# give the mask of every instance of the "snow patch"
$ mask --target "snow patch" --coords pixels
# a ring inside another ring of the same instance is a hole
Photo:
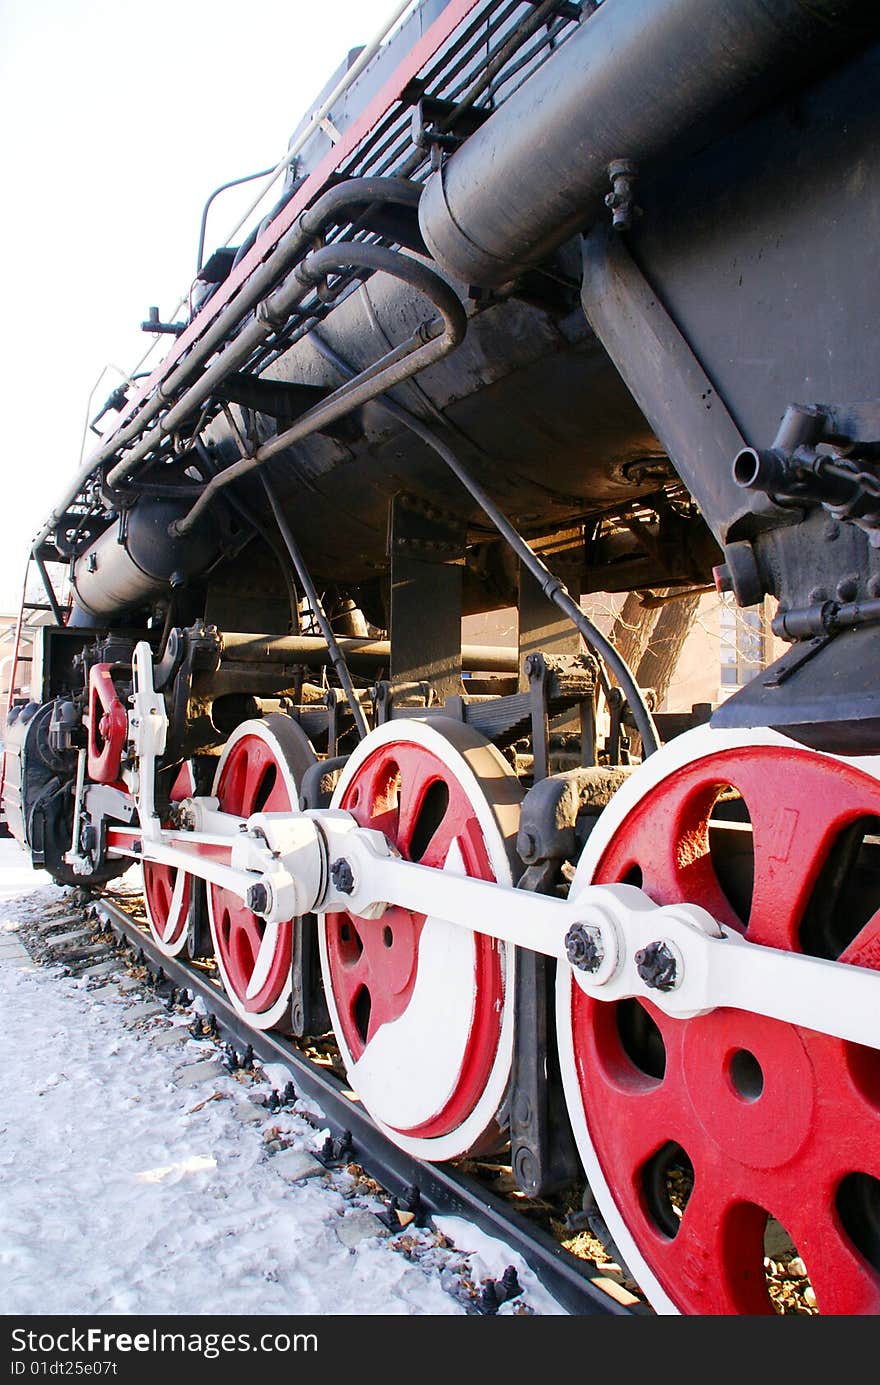
[[[462,1252],[471,1257],[471,1271],[474,1282],[488,1278],[500,1279],[508,1266],[513,1265],[528,1302],[535,1312],[542,1315],[566,1315],[565,1311],[543,1287],[534,1272],[527,1264],[521,1255],[500,1239],[491,1237],[462,1218],[451,1216],[438,1216],[433,1219],[438,1230]]]

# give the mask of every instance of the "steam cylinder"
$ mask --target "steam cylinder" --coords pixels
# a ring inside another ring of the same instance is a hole
[[[75,561],[73,569],[74,606],[69,624],[78,627],[101,626],[138,608],[168,589],[206,571],[219,555],[220,545],[216,533],[206,524],[182,539],[171,539],[168,526],[189,508],[185,503],[165,499],[143,499],[127,513],[123,532],[114,524],[94,541]]]

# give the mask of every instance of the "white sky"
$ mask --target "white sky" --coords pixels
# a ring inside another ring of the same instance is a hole
[[[17,609],[29,542],[74,474],[78,461],[88,395],[105,363],[131,370],[151,340],[138,329],[153,302],[166,317],[186,290],[194,272],[200,214],[206,197],[221,182],[278,163],[292,131],[350,48],[368,42],[395,8],[392,0],[29,0],[0,0],[0,407],[2,419],[0,478],[0,611]],[[212,209],[205,252],[210,254],[255,194],[248,185],[221,195]],[[120,378],[111,372],[94,396],[93,416]]]

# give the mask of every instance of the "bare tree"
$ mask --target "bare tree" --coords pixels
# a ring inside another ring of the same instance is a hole
[[[667,694],[685,642],[695,622],[701,597],[701,593],[692,593],[668,601],[661,608],[652,629],[650,638],[638,663],[637,680],[640,687],[655,689],[658,708]]]
[[[631,669],[636,670],[648,646],[658,614],[658,609],[644,606],[638,592],[630,592],[615,617],[610,634],[611,641]]]

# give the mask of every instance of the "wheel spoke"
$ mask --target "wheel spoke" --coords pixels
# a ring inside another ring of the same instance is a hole
[[[400,807],[399,770],[395,763],[387,757],[376,757],[375,763],[367,767],[352,796],[349,808],[360,824],[382,832],[396,843],[400,839],[399,823]]]
[[[208,885],[208,910],[215,952],[223,984],[238,1012],[256,1027],[266,1029],[287,1022],[291,992],[292,921],[268,924],[248,909],[241,899],[218,886]],[[259,722],[244,722],[231,736],[218,765],[213,788],[222,810],[243,818],[256,811],[283,812],[295,806],[298,800],[297,774],[314,759],[312,750],[297,726],[287,717],[271,715]]]
[[[761,1231],[767,1214],[748,1205],[742,1191],[749,1173],[705,1139],[705,1132],[682,1085],[675,1044],[667,1054],[667,1076],[653,1087],[594,1089],[590,1116],[594,1137],[613,1142],[615,1166],[614,1178],[620,1207],[629,1228],[650,1251],[657,1276],[667,1292],[675,1294],[675,1286],[687,1285],[695,1313],[769,1312],[769,1303],[763,1288]],[[693,1170],[692,1190],[688,1191],[690,1166]]]
[[[803,804],[795,807],[787,796],[782,803],[770,800],[756,804],[752,809],[755,861],[755,872],[751,911],[748,931],[751,939],[764,945],[800,951],[800,925],[830,845],[836,834],[836,824],[805,810]]]
[[[399,756],[402,774],[399,794],[396,844],[408,856],[419,813],[428,785],[428,778],[425,767],[418,757],[409,754]]]
[[[243,778],[240,790],[241,816],[247,817],[255,810],[258,799],[263,791],[267,776],[272,775],[277,784],[277,771],[271,761],[265,756],[260,746],[251,754],[241,758],[243,769]]]
[[[859,931],[848,946],[843,951],[837,959],[841,962],[864,966],[876,969],[880,966],[880,909],[873,916]]]
[[[268,980],[271,968],[282,939],[283,932],[290,929],[290,923],[267,922],[259,944],[251,976],[246,989],[247,1000],[254,1000]]]
[[[799,1227],[795,1238],[798,1251],[805,1264],[816,1298],[819,1312],[825,1315],[880,1314],[880,1273],[861,1255],[843,1229],[829,1202],[823,1209],[815,1207],[811,1200],[802,1211],[802,1220],[789,1228],[794,1235],[794,1225]]]
[[[415,923],[404,910],[394,909],[386,912],[382,919],[375,921],[346,916],[349,925],[357,934],[362,949],[356,960],[345,965],[344,991],[352,1005],[361,988],[366,988],[371,998],[370,1021],[364,1041],[368,1043],[379,1027],[396,1019],[405,1007],[407,983],[414,968],[415,945],[411,938]],[[392,942],[385,942],[390,932]]]
[[[191,885],[191,879],[186,872],[164,864],[145,862],[143,867],[144,893],[147,915],[152,936],[166,956],[177,956],[185,949],[187,942],[187,931],[186,927]]]
[[[697,900],[721,923],[741,930],[745,922],[738,917],[720,886],[711,857],[709,839],[709,817],[717,795],[717,785],[712,779],[707,787],[699,784],[694,792],[685,780],[675,786],[669,801],[656,808],[652,802],[637,806],[627,832],[610,844],[595,877],[597,883],[631,880],[635,868],[643,890],[657,903],[690,902]]]
[[[231,936],[235,934],[236,940],[243,937],[256,958],[261,946],[264,935],[265,925],[234,896],[230,896],[230,902],[234,905],[230,910]]]
[[[184,902],[184,895],[187,885],[188,878],[184,870],[175,870],[173,874],[173,885],[167,907],[168,916],[163,931],[163,940],[169,942],[173,936]]]
[[[880,1052],[806,1028],[770,1019],[746,1009],[720,1008],[686,1021],[672,1021],[650,1007],[622,1002],[616,1019],[600,1001],[590,1001],[566,978],[572,1002],[561,1007],[560,1050],[571,1121],[603,1214],[649,1298],[695,1313],[762,1313],[793,1310],[797,1291],[770,1297],[763,1250],[766,1227],[775,1219],[784,1227],[804,1261],[822,1313],[880,1313]],[[691,759],[680,745],[662,749],[634,774],[645,783],[639,795],[627,791],[627,810],[600,820],[588,842],[575,885],[636,878],[635,865],[641,868],[643,886],[658,904],[692,901],[726,922],[718,901],[726,888],[748,921],[748,938],[760,944],[880,969],[880,910],[876,906],[875,821],[880,815],[880,767],[817,754],[778,737],[751,744],[747,733],[691,732]],[[681,1181],[681,1167],[693,1170],[693,1188],[677,1228],[670,1222],[669,1170]]]
[[[670,1288],[684,1286],[690,1298],[692,1312],[708,1314],[770,1314],[772,1310],[763,1270],[763,1235],[767,1215],[759,1206],[741,1197],[732,1197],[722,1171],[708,1166],[697,1166],[694,1190],[684,1210],[678,1234],[665,1253],[665,1274]]]
[[[159,948],[166,956],[173,957],[185,952],[188,944],[187,926],[192,878],[184,871],[167,864],[145,861],[142,866],[145,905],[151,933]],[[192,762],[186,761],[179,769],[169,792],[169,801],[176,804],[196,790]]]
[[[351,1083],[369,1110],[404,1147],[428,1159],[460,1156],[486,1138],[504,1095],[509,1069],[513,954],[480,935],[398,908],[390,908],[376,921],[341,915],[327,916],[322,923],[322,972],[337,1038]],[[440,721],[381,727],[352,755],[334,795],[333,806],[352,812],[360,823],[383,831],[404,858],[481,878],[511,880],[506,849],[474,768],[484,760],[492,782],[510,773],[495,751],[473,731]],[[461,762],[458,742],[469,750],[469,762]]]

